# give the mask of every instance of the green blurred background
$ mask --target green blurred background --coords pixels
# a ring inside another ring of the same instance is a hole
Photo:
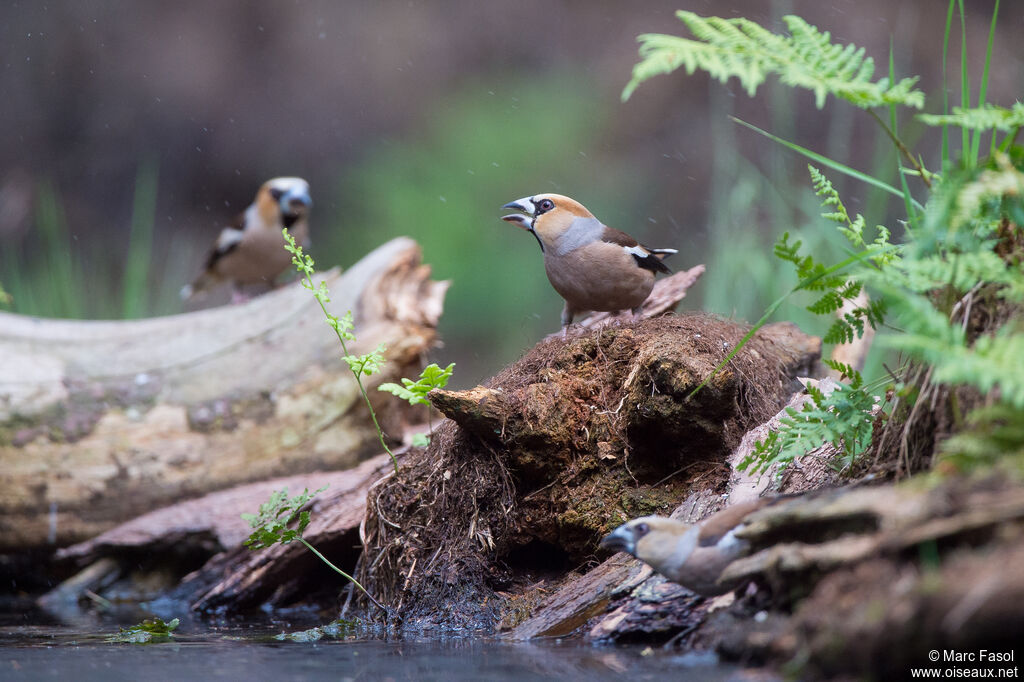
[[[390,2],[236,2],[122,3],[102,0],[0,6],[0,95],[0,282],[14,297],[13,312],[52,317],[130,318],[181,312],[177,290],[195,275],[215,235],[270,176],[301,175],[311,181],[313,253],[319,267],[347,266],[392,236],[408,235],[420,242],[437,278],[452,279],[436,360],[457,363],[456,386],[480,382],[557,327],[561,303],[545,279],[539,248],[530,236],[499,220],[505,202],[547,190],[572,195],[606,222],[653,246],[680,249],[670,264],[679,269],[706,262],[708,271],[681,306],[749,320],[794,284],[794,275],[770,256],[773,239],[788,229],[818,252],[841,248],[811,193],[803,160],[728,120],[731,114],[895,183],[895,155],[867,115],[831,101],[818,111],[810,95],[770,84],[753,100],[735,85],[677,74],[644,84],[626,104],[618,98],[636,60],[636,35],[646,32],[686,33],[674,10],[750,18],[780,30],[779,16],[796,12],[840,41],[863,45],[884,70],[891,44],[898,75],[921,74],[930,112],[941,109],[941,41],[946,3],[935,0],[736,1]],[[1024,62],[1018,43],[1024,24],[1024,5],[1003,1],[988,99],[1007,106],[1020,96]],[[898,230],[901,203],[831,174],[850,209]],[[967,2],[971,62],[981,64],[992,1]],[[825,322],[811,320],[796,299],[776,314],[821,334]],[[913,143],[923,132],[912,123],[901,132]]]

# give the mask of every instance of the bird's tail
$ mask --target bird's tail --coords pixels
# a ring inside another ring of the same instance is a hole
[[[649,249],[650,253],[657,255],[663,258],[678,253],[678,249],[664,248],[659,249]]]

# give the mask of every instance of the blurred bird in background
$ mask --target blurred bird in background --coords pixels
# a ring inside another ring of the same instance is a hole
[[[676,249],[649,249],[627,234],[605,225],[580,203],[566,196],[555,194],[540,194],[511,202],[501,207],[522,212],[504,216],[503,220],[516,224],[534,235],[542,249],[546,273],[552,285],[565,301],[561,321],[565,335],[576,314],[585,311],[615,312],[629,308],[635,316],[653,288],[656,274],[672,272],[662,261],[664,257],[676,253]]]
[[[190,284],[182,288],[180,295],[186,301],[197,300],[214,288],[224,283],[230,284],[232,291],[232,302],[238,303],[272,288],[275,279],[291,266],[291,254],[285,250],[282,229],[286,227],[299,244],[308,247],[309,238],[308,215],[312,203],[308,184],[304,179],[295,177],[279,177],[267,181],[260,188],[252,204],[236,218],[232,226],[223,229],[207,259],[204,271]]]

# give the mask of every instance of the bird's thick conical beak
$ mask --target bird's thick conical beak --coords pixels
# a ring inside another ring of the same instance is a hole
[[[532,231],[533,219],[536,209],[534,204],[531,198],[527,197],[506,204],[501,208],[516,210],[522,212],[522,214],[511,214],[502,217],[502,220],[517,224],[524,229]]]
[[[295,187],[282,195],[279,201],[280,210],[285,214],[296,214],[309,209],[312,205],[312,201],[307,187]]]
[[[635,540],[632,531],[627,524],[623,524],[605,537],[600,542],[600,546],[615,551],[622,551],[634,555],[635,553]]]

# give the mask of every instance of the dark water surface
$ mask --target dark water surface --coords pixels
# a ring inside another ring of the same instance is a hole
[[[107,643],[104,637],[153,614],[143,613],[94,615],[71,612],[55,616],[29,608],[0,613],[0,680],[120,681],[143,682],[168,680],[483,680],[522,682],[533,680],[727,680],[737,670],[718,665],[711,657],[636,646],[595,646],[573,641],[546,641],[535,643],[514,643],[482,638],[399,640],[353,635],[310,642],[278,641],[274,635],[302,631],[325,621],[307,613],[270,617],[260,621],[210,622],[197,619],[184,620],[171,641],[141,645]]]

